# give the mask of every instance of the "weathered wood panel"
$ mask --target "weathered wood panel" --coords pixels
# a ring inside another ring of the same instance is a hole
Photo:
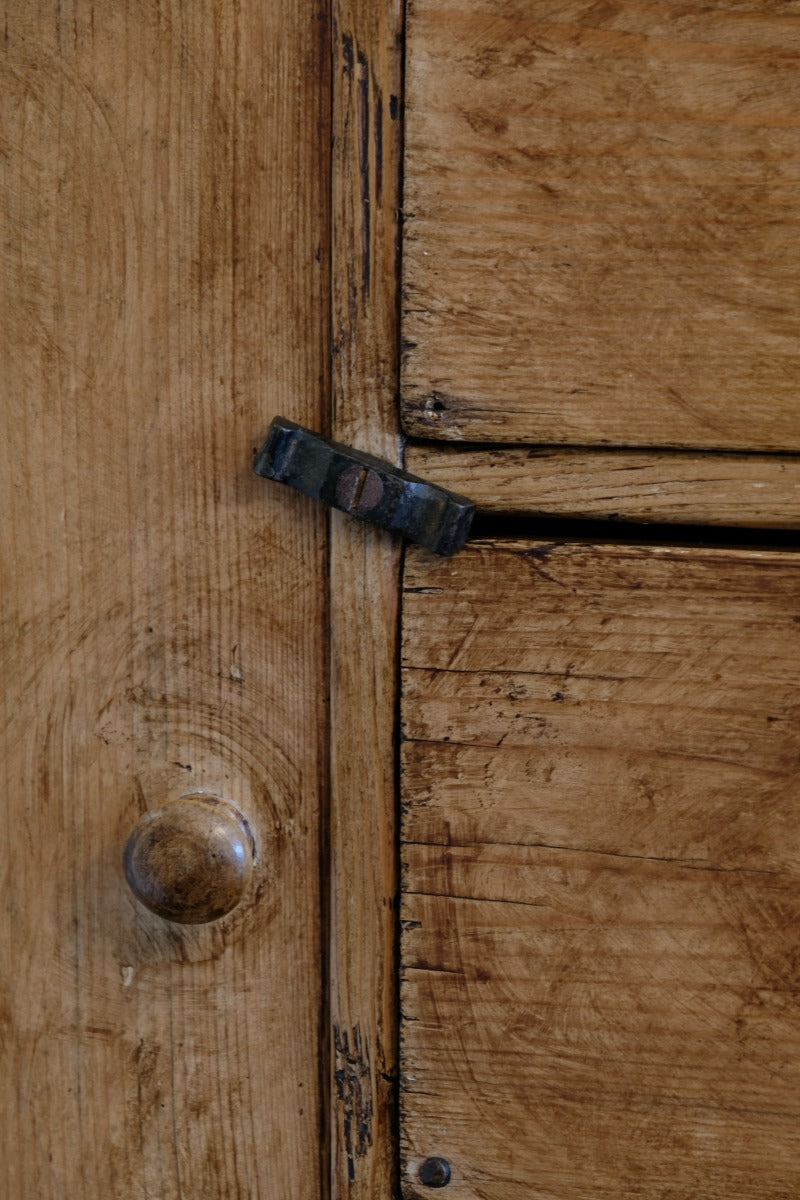
[[[50,3],[10,0],[2,6],[1,211],[2,565],[0,664],[5,704],[0,759],[4,812],[0,992],[3,1100],[0,1128],[0,1194],[20,1200],[316,1197],[321,1187],[319,827],[326,780],[326,522],[314,506],[252,477],[249,455],[276,409],[315,426],[325,419],[328,368],[329,52],[326,16],[312,5],[289,2]],[[122,875],[122,845],[141,812],[196,788],[222,793],[242,808],[255,830],[259,856],[252,890],[239,909],[213,926],[177,927],[150,915],[133,900]]]
[[[499,514],[532,514],[573,518],[600,519],[777,529],[800,529],[800,457],[794,456],[513,447],[494,449],[415,443],[408,446],[405,459],[407,469],[445,487],[467,493],[483,511]]]
[[[638,1197],[642,1200],[788,1200],[800,1189],[800,978],[797,947],[800,918],[799,776],[800,554],[772,552],[476,542],[451,561],[410,551],[404,578],[402,709],[402,1147],[406,1196],[430,1194],[417,1181],[420,1162],[436,1153],[452,1163],[451,1195],[496,1200]]]
[[[338,1200],[370,1200],[394,1195],[397,1181],[396,1089],[397,1069],[396,901],[398,885],[396,830],[396,708],[401,547],[396,539],[335,512],[331,513],[331,709],[330,942],[333,1097],[332,1148],[332,1196]],[[398,372],[398,218],[401,145],[402,5],[393,0],[338,0],[334,7],[333,304],[333,437],[395,462],[400,458],[399,420],[396,403]]]
[[[800,250],[797,236],[800,103],[800,30],[793,6],[767,0],[753,6],[725,0],[700,8],[622,0],[599,4],[591,0],[413,0],[408,27],[405,187],[403,412],[407,431],[419,436],[464,440],[787,450],[800,448],[798,410]]]

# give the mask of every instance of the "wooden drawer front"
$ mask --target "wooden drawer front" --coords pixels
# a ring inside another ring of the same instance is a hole
[[[800,449],[797,384],[800,355],[798,205],[800,82],[800,23],[787,7],[764,0],[745,9],[735,0],[693,9],[623,0],[601,4],[579,0],[414,0],[408,18],[404,254],[404,418],[408,431],[419,436],[478,441]]]
[[[476,542],[451,561],[414,551],[408,555],[403,595],[402,898],[402,1153],[407,1197],[431,1194],[419,1182],[420,1165],[431,1155],[443,1156],[453,1169],[448,1195],[486,1200],[787,1200],[800,1194],[800,685],[800,553]]]

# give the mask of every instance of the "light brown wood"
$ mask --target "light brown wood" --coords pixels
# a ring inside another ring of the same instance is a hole
[[[591,0],[413,0],[408,21],[404,213],[404,422],[412,435],[459,440],[786,450],[800,449],[797,384],[800,367],[800,258],[796,182],[800,153],[800,29],[792,7],[768,0],[746,7],[733,0],[699,8],[625,0],[597,4]]]
[[[396,917],[397,875],[395,765],[395,722],[398,647],[397,628],[401,548],[394,538],[333,511],[331,515],[331,803],[330,850],[332,1125],[331,1191],[335,1200],[368,1200],[395,1195],[397,1175],[396,1095],[397,1050]],[[400,154],[402,5],[396,0],[338,0],[334,6],[333,305],[334,352],[332,433],[336,439],[399,463],[401,451],[396,403],[398,368],[398,227]]]
[[[317,427],[325,417],[329,365],[329,47],[324,14],[308,3],[204,0],[127,4],[9,0],[2,6],[0,345],[2,404],[2,564],[0,664],[5,706],[0,757],[4,812],[0,992],[3,1098],[0,1126],[0,1195],[18,1200],[246,1200],[317,1197],[322,1186],[320,1075],[320,819],[326,779],[326,520],[311,502],[251,475],[251,457],[275,410]],[[225,795],[245,814],[259,848],[252,885],[239,908],[213,926],[173,927],[141,908],[125,884],[121,855],[128,833],[143,811],[195,788]]]
[[[465,491],[484,512],[515,514],[528,513],[558,517],[717,525],[755,528],[800,529],[800,457],[795,456],[512,447],[499,450],[414,443],[407,447],[405,459],[407,469],[447,488]]]
[[[608,1200],[631,1196],[644,1200],[787,1200],[800,1190],[800,980],[796,940],[800,913],[800,734],[800,553],[477,542],[451,561],[409,551],[404,578],[403,631],[402,1148],[406,1196],[429,1195],[415,1180],[428,1154],[443,1155],[453,1166],[448,1195],[486,1200]]]

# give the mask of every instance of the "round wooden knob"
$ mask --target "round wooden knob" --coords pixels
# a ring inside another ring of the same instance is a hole
[[[124,869],[127,880],[135,896],[149,909],[170,921],[192,924],[214,921],[230,912],[243,898],[252,874],[253,846],[251,834],[243,817],[229,802],[216,796],[200,793],[183,797],[145,814],[133,829],[124,850]]]

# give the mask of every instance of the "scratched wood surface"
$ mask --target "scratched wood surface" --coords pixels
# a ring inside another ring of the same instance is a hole
[[[402,675],[402,1147],[406,1196],[429,1195],[417,1181],[421,1161],[440,1154],[453,1166],[448,1195],[486,1200],[788,1200],[800,1191],[800,975],[796,938],[800,917],[800,733],[800,553],[476,541],[452,561],[409,551],[404,572]]]
[[[326,778],[325,520],[313,504],[251,476],[251,454],[275,410],[316,426],[325,419],[328,365],[329,49],[325,18],[312,3],[205,0],[134,4],[8,0],[2,7],[0,334],[2,553],[0,665],[4,703],[0,767],[4,811],[0,991],[3,1098],[0,1126],[0,1195],[18,1200],[246,1200],[319,1196],[325,1147],[321,1142],[319,825]],[[170,797],[200,789],[221,793],[242,808],[256,834],[258,857],[253,885],[241,907],[218,924],[189,928],[166,924],[137,905],[122,878],[122,846],[140,814]]]
[[[447,488],[467,493],[483,511],[498,514],[539,514],[559,517],[734,526],[743,528],[800,529],[800,455],[716,454],[706,452],[581,449],[558,447],[467,447],[415,442],[407,447],[405,461],[407,469]]]
[[[797,234],[800,151],[800,28],[795,5],[778,0],[719,0],[701,7],[627,0],[412,0],[408,20],[404,215],[403,413],[407,430],[417,436],[471,441],[641,445],[784,450],[800,448],[796,381],[800,364],[800,252]]]
[[[331,1189],[333,1200],[372,1200],[394,1196],[397,1182],[396,1088],[397,1072],[396,900],[397,890],[396,801],[396,711],[400,550],[396,539],[335,512],[331,514],[331,659],[330,982],[333,1095]],[[397,407],[398,348],[398,217],[401,141],[402,5],[393,0],[338,0],[334,7],[333,54],[333,381],[332,434],[338,439],[398,463],[401,456]]]

